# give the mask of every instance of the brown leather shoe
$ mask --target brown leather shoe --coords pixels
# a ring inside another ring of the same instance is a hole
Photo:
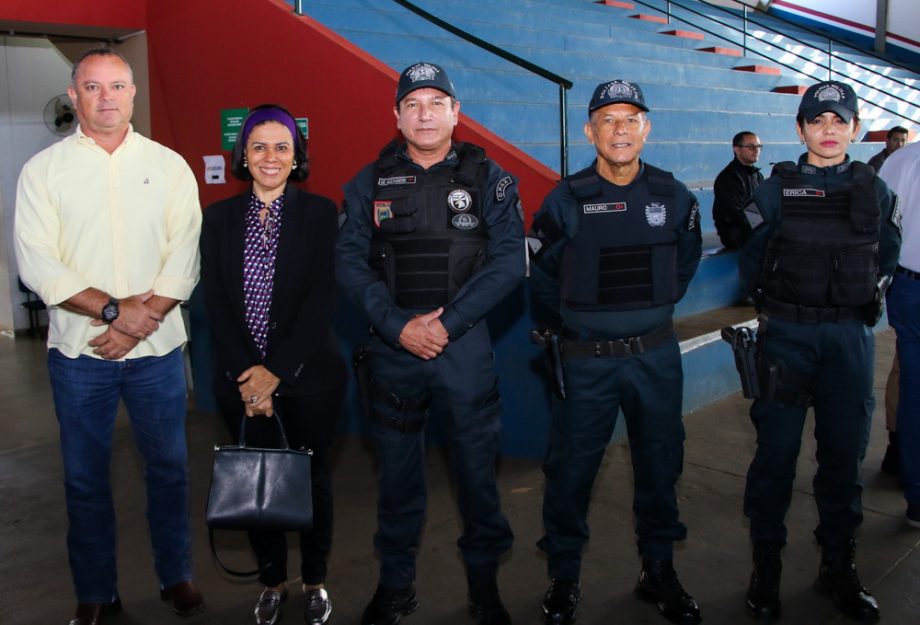
[[[119,598],[110,603],[79,603],[77,607],[73,618],[70,620],[68,625],[101,625],[103,622],[103,616],[115,614],[120,611],[122,607]]]
[[[204,610],[205,606],[202,594],[191,580],[186,580],[161,590],[161,599],[164,601],[173,601],[173,611],[180,616],[187,616],[198,613]]]

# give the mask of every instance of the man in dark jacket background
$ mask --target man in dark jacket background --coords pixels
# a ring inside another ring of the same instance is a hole
[[[761,153],[762,145],[757,135],[750,131],[741,131],[734,136],[732,141],[734,158],[718,175],[714,183],[713,218],[717,232],[724,247],[729,250],[734,250],[741,246],[750,234],[750,229],[741,212],[744,207],[764,178],[759,168],[755,166]]]

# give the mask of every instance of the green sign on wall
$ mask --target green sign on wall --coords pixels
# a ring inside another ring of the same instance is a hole
[[[242,124],[248,112],[248,108],[238,108],[234,109],[225,109],[221,111],[221,127],[222,149],[228,151],[232,150],[233,146],[242,127]]]
[[[249,111],[247,108],[238,108],[234,109],[225,109],[221,110],[221,137],[222,149],[228,151],[232,150],[238,136],[242,129],[242,125]],[[309,122],[308,118],[296,118],[295,120],[299,129],[303,134],[305,138],[309,138]]]

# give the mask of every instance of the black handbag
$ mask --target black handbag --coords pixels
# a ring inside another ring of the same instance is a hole
[[[227,569],[218,558],[214,547],[213,530],[218,529],[281,531],[306,531],[312,528],[313,518],[311,472],[311,450],[291,450],[279,415],[276,409],[273,416],[280,429],[281,448],[256,448],[246,446],[245,431],[248,417],[243,416],[238,445],[216,446],[206,512],[211,548],[217,563],[230,574],[240,576],[255,575],[258,571],[241,573]]]

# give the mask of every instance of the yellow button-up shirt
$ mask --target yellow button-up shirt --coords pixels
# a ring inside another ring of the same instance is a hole
[[[15,250],[22,280],[46,302],[50,321],[48,346],[73,359],[82,354],[96,357],[87,343],[108,328],[89,325],[92,318],[65,310],[57,304],[92,286],[120,299],[152,289],[157,295],[178,300],[188,299],[199,277],[198,241],[202,218],[195,178],[187,163],[177,153],[129,129],[124,141],[111,155],[78,129],[75,133],[35,155],[24,167],[19,178],[15,217]],[[140,342],[126,357],[162,356],[185,343],[187,337],[179,308],[174,306],[153,334]]]

